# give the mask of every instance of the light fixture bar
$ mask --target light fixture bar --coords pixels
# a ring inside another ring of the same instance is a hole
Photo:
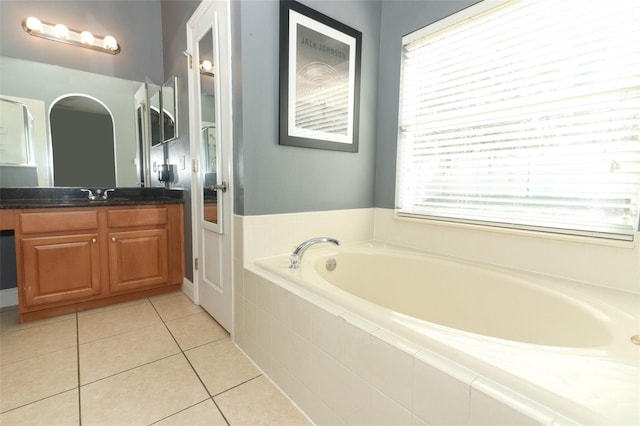
[[[82,47],[114,55],[120,53],[121,49],[115,38],[111,36],[100,36],[92,34],[87,31],[79,31],[74,29],[68,28],[62,24],[55,24],[44,22],[34,17],[30,17],[22,20],[22,27],[30,35],[80,47]]]

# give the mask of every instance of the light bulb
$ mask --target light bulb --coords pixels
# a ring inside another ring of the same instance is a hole
[[[43,28],[42,22],[37,18],[35,17],[28,17],[26,20],[26,26],[30,31],[39,33],[42,32]]]
[[[68,39],[69,37],[69,31],[67,27],[65,25],[61,24],[56,24],[53,31],[55,36],[59,38]]]
[[[202,60],[201,66],[200,66],[202,70],[209,72],[212,70],[213,66],[213,65],[210,61],[206,60],[204,60],[203,62]]]
[[[94,37],[91,32],[86,31],[82,31],[84,32],[81,32],[80,37],[82,43],[90,45],[93,45],[94,39]]]
[[[103,41],[103,46],[105,49],[112,50],[117,50],[118,46],[117,42],[115,38],[111,36],[106,36]]]

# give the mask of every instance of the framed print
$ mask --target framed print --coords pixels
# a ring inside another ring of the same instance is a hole
[[[358,152],[358,129],[360,82],[361,43],[362,36],[360,32],[295,1],[280,0],[280,144],[285,145],[353,152]]]

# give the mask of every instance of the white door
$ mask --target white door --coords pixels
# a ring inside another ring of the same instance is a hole
[[[232,244],[232,155],[230,21],[229,1],[205,1],[200,4],[187,24],[187,43],[190,56],[189,85],[190,123],[190,150],[193,163],[192,188],[192,209],[195,300],[226,329],[231,333],[233,313],[232,262],[233,257]]]

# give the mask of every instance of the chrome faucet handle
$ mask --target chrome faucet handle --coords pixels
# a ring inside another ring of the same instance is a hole
[[[109,192],[113,192],[116,190],[112,188],[110,189],[105,189],[102,196],[103,199],[106,200],[108,199],[108,194]]]
[[[300,265],[300,256],[297,254],[291,254],[289,260],[289,268],[292,269],[298,269]]]
[[[90,200],[94,200],[96,199],[96,195],[94,195],[92,191],[89,189],[80,189],[80,191],[85,192],[87,192],[88,198]]]

